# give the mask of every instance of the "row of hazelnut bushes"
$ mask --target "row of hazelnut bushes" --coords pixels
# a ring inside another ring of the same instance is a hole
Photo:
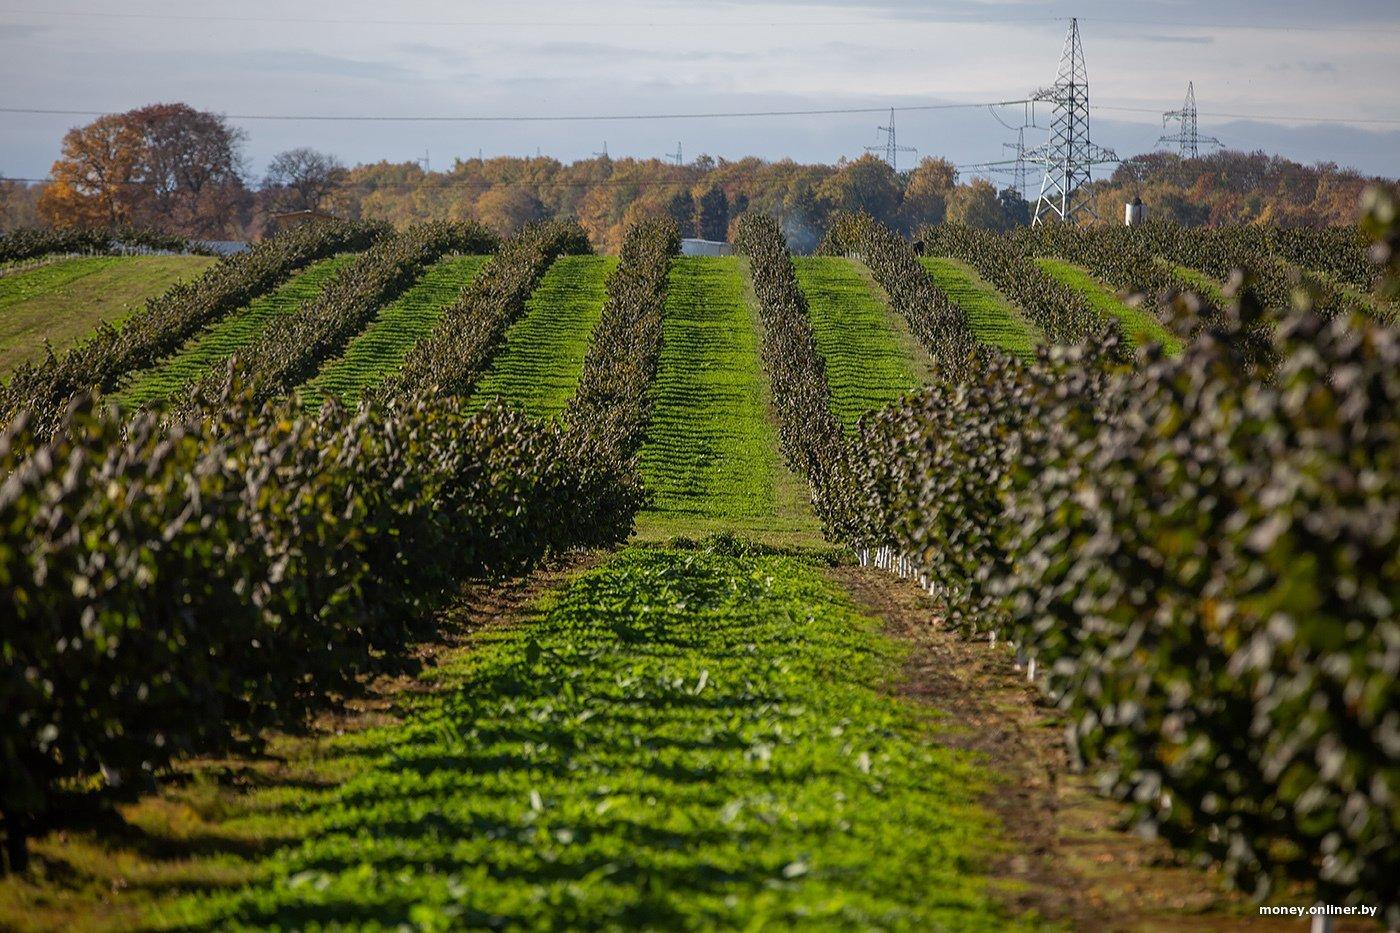
[[[325,360],[336,356],[373,319],[380,309],[410,287],[427,267],[449,253],[478,254],[495,252],[499,244],[496,236],[480,224],[435,221],[414,225],[384,237],[338,272],[316,297],[291,314],[273,321],[253,343],[237,352],[232,366],[262,400],[284,393],[314,375]],[[223,368],[208,372],[201,380],[202,395],[214,395],[219,385],[230,377]]]
[[[1376,268],[1367,255],[1368,243],[1355,227],[1287,228],[1264,226],[1249,226],[1241,229],[1242,234],[1254,243],[1255,251],[1270,253],[1302,267],[1324,273],[1339,281],[1365,291],[1371,291],[1380,283]]]
[[[412,348],[398,371],[387,381],[383,391],[392,394],[417,393],[430,389],[464,397],[468,397],[498,351],[508,327],[523,314],[528,298],[554,259],[561,255],[590,253],[591,249],[586,233],[573,221],[551,221],[528,226],[503,246],[498,254],[464,290],[459,300],[445,310],[431,334]]]
[[[1334,284],[1308,272],[1313,265],[1302,266],[1291,264],[1268,251],[1246,227],[1188,228],[1170,224],[1154,223],[1131,228],[1119,228],[1128,232],[1119,234],[1139,243],[1149,252],[1227,282],[1237,270],[1243,269],[1252,279],[1252,289],[1265,307],[1279,313],[1294,307],[1297,300],[1304,300],[1318,313],[1335,314],[1369,313],[1366,302],[1345,292]]]
[[[825,255],[860,257],[889,298],[891,304],[904,318],[912,333],[941,369],[951,376],[963,371],[969,352],[976,343],[965,311],[936,288],[919,261],[911,244],[863,212],[842,212],[835,215],[818,251]]]
[[[177,235],[164,234],[154,230],[139,228],[73,228],[57,229],[21,228],[0,236],[0,265],[54,255],[81,254],[94,255],[115,253],[133,249],[142,249],[208,255],[210,251],[199,243]]]
[[[42,362],[21,364],[0,390],[0,424],[6,424],[22,413],[27,414],[27,434],[40,440],[50,438],[64,418],[65,408],[72,399],[93,391],[112,392],[127,373],[152,365],[174,351],[205,326],[275,287],[298,270],[315,261],[344,251],[365,249],[388,232],[384,224],[332,223],[299,227],[221,260],[199,277],[177,285],[133,315],[118,329],[103,323],[95,335],[59,357],[51,353]]]
[[[1182,291],[1184,283],[1166,267],[1155,260],[1154,256],[1124,228],[1091,228],[1051,223],[1032,228],[1020,228],[1011,235],[1022,250],[1028,253],[1056,257],[1083,267],[1097,278],[1123,293],[1134,295],[1141,294],[1156,299]]]
[[[780,226],[773,218],[758,214],[744,214],[730,228],[737,249],[748,257],[762,325],[761,355],[773,389],[782,451],[790,467],[809,480],[814,506],[828,537],[840,538],[849,530],[842,525],[840,502],[850,483],[843,430],[832,410],[824,359],[816,346],[807,302],[800,288]]]
[[[919,235],[930,254],[954,258],[971,266],[1003,295],[1026,313],[1052,343],[1064,345],[1100,339],[1104,331],[1115,327],[1090,307],[1082,293],[1046,273],[1035,261],[1034,255],[1022,249],[1009,237],[959,224],[944,224],[923,229]]]
[[[634,478],[638,476],[635,463],[651,416],[650,389],[657,372],[663,340],[663,316],[672,262],[680,247],[679,227],[669,219],[647,219],[630,228],[625,237],[619,264],[608,279],[607,297],[584,360],[577,389],[562,418],[579,445],[596,445],[594,456],[601,461],[625,464]]]
[[[1279,878],[1311,884],[1322,901],[1380,904],[1393,924],[1400,920],[1400,833],[1393,818],[1400,789],[1400,612],[1400,423],[1400,340],[1393,328],[1359,316],[1346,320],[1303,310],[1262,331],[1254,322],[1263,307],[1247,293],[1231,311],[1210,313],[1179,359],[1148,348],[1135,368],[1120,366],[1111,347],[1047,350],[1028,365],[982,350],[975,379],[939,379],[919,397],[863,419],[851,455],[849,543],[941,595],[954,624],[1011,640],[1035,680],[1068,717],[1071,744],[1084,759],[1102,768],[1106,787],[1134,806],[1139,817],[1183,850],[1223,863],[1240,884],[1262,895]]]
[[[329,698],[355,690],[365,677],[401,665],[403,643],[422,635],[431,610],[463,577],[518,572],[549,553],[574,547],[611,545],[626,539],[641,498],[630,463],[601,456],[602,443],[583,443],[589,427],[537,423],[497,406],[466,416],[462,396],[435,387],[380,394],[351,412],[332,402],[313,415],[288,396],[264,403],[236,372],[215,397],[200,398],[185,420],[141,412],[129,421],[91,401],[70,407],[52,441],[34,439],[21,416],[0,440],[0,615],[14,622],[0,629],[0,652],[8,661],[0,678],[0,796],[9,868],[24,868],[27,836],[41,828],[75,778],[103,777],[103,795],[141,786],[180,754],[221,749],[257,737],[268,727],[300,723]],[[506,294],[526,290],[541,272],[533,263],[504,263],[496,284]]]

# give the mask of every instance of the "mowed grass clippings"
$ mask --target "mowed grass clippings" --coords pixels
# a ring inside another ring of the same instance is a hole
[[[781,461],[776,428],[767,401],[768,387],[759,356],[757,311],[747,302],[744,269],[739,258],[680,257],[672,267],[663,323],[663,347],[652,395],[651,423],[641,457],[643,478],[654,499],[638,521],[639,533],[648,538],[726,530],[765,535],[791,543],[820,541],[820,529],[811,511],[805,482],[792,476]]]
[[[826,363],[826,373],[831,392],[833,413],[850,429],[863,413],[888,405],[919,386],[920,362],[916,355],[917,346],[912,337],[901,331],[883,296],[854,260],[840,257],[794,257],[794,265],[798,282],[808,304],[814,340]]]
[[[982,873],[996,844],[995,825],[976,800],[991,778],[962,753],[929,743],[921,714],[874,686],[893,675],[900,653],[814,566],[791,557],[637,548],[582,576],[528,627],[482,631],[473,647],[434,676],[435,691],[415,697],[400,724],[334,740],[327,752],[364,762],[332,789],[258,791],[302,841],[275,852],[243,890],[189,897],[156,913],[161,925],[301,929],[346,925],[382,928],[877,928],[881,929],[1004,928]]]
[[[606,279],[617,266],[617,257],[581,255],[560,257],[553,262],[527,303],[524,316],[508,328],[503,346],[473,396],[471,406],[477,409],[498,398],[522,408],[531,417],[552,417],[562,413],[576,391],[593,329],[600,317],[606,297]]]
[[[957,260],[943,257],[923,257],[920,261],[938,288],[966,312],[970,329],[982,343],[1000,348],[1024,358],[1033,356],[1037,345],[1044,342],[1044,335],[1020,310],[968,265]]]
[[[233,354],[252,343],[272,321],[293,313],[303,304],[316,298],[324,287],[355,258],[354,254],[343,254],[313,263],[275,289],[216,321],[188,340],[178,351],[157,364],[131,375],[113,399],[125,406],[135,407],[170,400],[213,369],[224,365]]]
[[[22,363],[43,359],[45,339],[59,352],[92,335],[100,322],[118,325],[152,298],[158,297],[176,284],[195,278],[216,261],[210,256],[154,255],[121,257],[105,256],[58,259],[0,276],[0,377]]]
[[[397,369],[413,346],[431,333],[445,309],[454,302],[492,257],[479,255],[455,255],[440,259],[427,268],[413,285],[396,299],[383,307],[363,331],[348,343],[342,355],[325,363],[316,375],[298,388],[297,392],[303,401],[318,407],[330,396],[348,405],[356,404],[366,391],[378,385]]]
[[[1036,260],[1038,265],[1048,274],[1084,295],[1090,305],[1099,315],[1119,320],[1125,338],[1131,346],[1135,347],[1149,343],[1160,343],[1169,356],[1178,356],[1183,346],[1181,340],[1172,334],[1150,311],[1127,304],[1118,295],[1081,266],[1054,258],[1043,257]]]

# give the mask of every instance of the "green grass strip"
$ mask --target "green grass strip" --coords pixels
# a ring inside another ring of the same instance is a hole
[[[475,410],[497,397],[520,407],[533,417],[551,417],[561,413],[577,388],[593,329],[599,319],[606,296],[606,280],[619,261],[614,257],[583,255],[559,257],[550,267],[528,301],[524,315],[507,329],[504,345],[480,383],[471,404]]]
[[[1037,345],[1044,342],[1043,333],[1016,307],[966,263],[946,257],[922,257],[921,262],[936,286],[966,312],[970,329],[980,341],[1024,358],[1033,356]]]
[[[135,373],[113,399],[125,407],[135,407],[168,400],[213,369],[225,364],[229,357],[255,340],[273,320],[293,313],[304,303],[316,297],[327,283],[356,257],[352,254],[345,254],[314,263],[274,290],[215,322],[193,337],[178,351],[155,366]]]
[[[195,277],[215,262],[211,257],[154,255],[123,257],[83,257],[51,260],[0,276],[0,372],[8,372],[22,362],[42,359],[45,339],[59,352],[91,336],[102,320],[117,326],[149,299],[159,296],[178,283]]]
[[[444,310],[454,302],[489,260],[489,255],[448,256],[430,265],[412,286],[392,302],[380,309],[373,321],[346,346],[342,356],[324,363],[316,375],[296,390],[302,400],[315,408],[331,396],[348,405],[355,405],[367,390],[378,385],[401,364],[404,358],[417,342],[430,334]]]
[[[730,529],[753,533],[774,541],[787,534],[819,541],[819,527],[811,511],[805,482],[794,478],[781,461],[776,430],[767,403],[768,388],[759,358],[757,313],[746,297],[746,280],[740,258],[681,257],[673,264],[663,322],[663,347],[652,395],[651,422],[640,459],[645,483],[655,496],[652,506],[638,518],[638,531],[646,538]]]
[[[1134,347],[1147,343],[1160,343],[1168,356],[1177,356],[1183,348],[1182,341],[1165,328],[1157,318],[1143,309],[1126,303],[1113,291],[1094,277],[1088,270],[1063,260],[1045,257],[1036,259],[1042,269],[1065,285],[1083,294],[1092,308],[1100,315],[1117,319],[1120,323],[1126,340]]]
[[[264,818],[300,840],[271,855],[248,888],[189,897],[163,912],[162,922],[197,928],[374,929],[1004,929],[1012,921],[988,894],[987,864],[998,843],[996,825],[976,800],[993,779],[969,755],[930,742],[928,715],[879,687],[897,674],[901,652],[813,566],[789,557],[736,556],[700,551],[632,550],[581,576],[525,628],[489,627],[474,635],[472,647],[435,672],[434,691],[411,697],[402,723],[328,741],[324,754],[349,760],[333,782],[259,790]]]
[[[1201,296],[1218,305],[1224,305],[1224,285],[1210,276],[1187,266],[1176,264],[1160,256],[1153,259],[1157,264],[1171,273],[1187,288],[1198,292]]]
[[[839,257],[794,257],[797,280],[808,303],[814,339],[825,360],[833,412],[849,429],[865,412],[886,406],[926,381],[932,363],[890,307],[883,294],[856,261]]]

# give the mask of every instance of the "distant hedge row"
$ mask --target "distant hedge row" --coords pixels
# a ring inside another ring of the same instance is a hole
[[[93,391],[113,391],[125,374],[151,365],[172,352],[207,324],[277,286],[294,272],[315,261],[344,251],[365,249],[389,231],[387,225],[338,223],[304,226],[258,244],[247,251],[225,258],[194,280],[177,285],[131,316],[119,329],[102,323],[95,336],[58,357],[52,354],[38,363],[23,363],[0,389],[0,426],[22,413],[27,416],[27,434],[40,440],[49,438],[64,419],[64,410],[70,400]]]
[[[966,312],[934,286],[910,244],[867,214],[842,212],[835,215],[818,252],[827,255],[855,255],[861,258],[890,299],[892,305],[905,319],[912,333],[934,360],[940,371],[950,376],[963,371],[970,351],[976,344]]]
[[[497,351],[508,327],[522,314],[531,293],[556,257],[567,254],[585,254],[592,251],[585,232],[574,222],[552,221],[529,226],[501,249],[499,253],[464,290],[459,300],[444,310],[432,334],[411,348],[399,370],[389,378],[383,390],[390,394],[416,393],[434,390],[465,397],[471,393]]]
[[[253,343],[235,353],[232,364],[238,378],[247,382],[261,401],[283,394],[315,374],[324,360],[336,356],[374,317],[378,310],[413,285],[426,267],[449,253],[490,253],[498,247],[497,237],[480,224],[435,221],[419,224],[385,235],[336,274],[315,298],[292,314],[274,320]],[[195,394],[212,394],[228,376],[227,371],[215,370],[202,377]]]
[[[926,245],[930,254],[955,258],[971,266],[1003,295],[1030,317],[1052,343],[1065,344],[1087,342],[1098,338],[1113,326],[1090,307],[1084,295],[1047,274],[1036,264],[1034,255],[1006,236],[957,224],[944,224],[920,230],[918,236]]]
[[[618,266],[609,276],[606,301],[593,331],[582,368],[579,385],[562,418],[580,444],[597,444],[599,459],[634,465],[650,419],[650,391],[659,363],[663,335],[662,320],[672,262],[680,247],[679,229],[673,220],[642,220],[627,231]]]
[[[0,236],[0,264],[37,258],[57,254],[105,254],[133,248],[210,255],[211,251],[196,241],[147,229],[130,228],[108,229],[51,229],[22,228]]]

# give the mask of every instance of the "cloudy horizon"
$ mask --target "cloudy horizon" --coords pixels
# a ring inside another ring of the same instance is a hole
[[[277,4],[256,0],[231,8],[199,0],[179,4],[142,0],[111,10],[67,3],[41,10],[33,1],[0,7],[0,108],[119,111],[155,102],[183,101],[201,109],[240,115],[534,116],[907,107],[1017,99],[1053,80],[1069,15],[1079,15],[1089,72],[1095,141],[1126,156],[1152,150],[1162,131],[1160,112],[1179,106],[1188,81],[1196,82],[1203,134],[1220,137],[1230,149],[1269,151],[1306,163],[1332,162],[1392,178],[1400,176],[1400,64],[1392,51],[1400,35],[1400,5],[1388,0],[1341,0],[1321,12],[1302,0],[1240,0],[1228,6],[1196,0],[1150,0],[1131,8],[1109,1],[970,0],[794,3],[595,2],[587,6],[550,0],[528,7],[411,0],[386,8],[365,2]],[[399,123],[232,119],[247,132],[249,174],[257,178],[274,152],[302,144],[329,151],[349,163],[429,159],[435,169],[474,155],[550,155],[570,162],[606,148],[613,156],[661,157],[681,146],[684,154],[834,162],[877,143],[878,113],[782,117],[579,122]],[[904,111],[897,115],[900,143],[963,165],[1001,158],[1023,108]],[[0,112],[0,175],[41,178],[57,156],[62,133],[89,117]]]

